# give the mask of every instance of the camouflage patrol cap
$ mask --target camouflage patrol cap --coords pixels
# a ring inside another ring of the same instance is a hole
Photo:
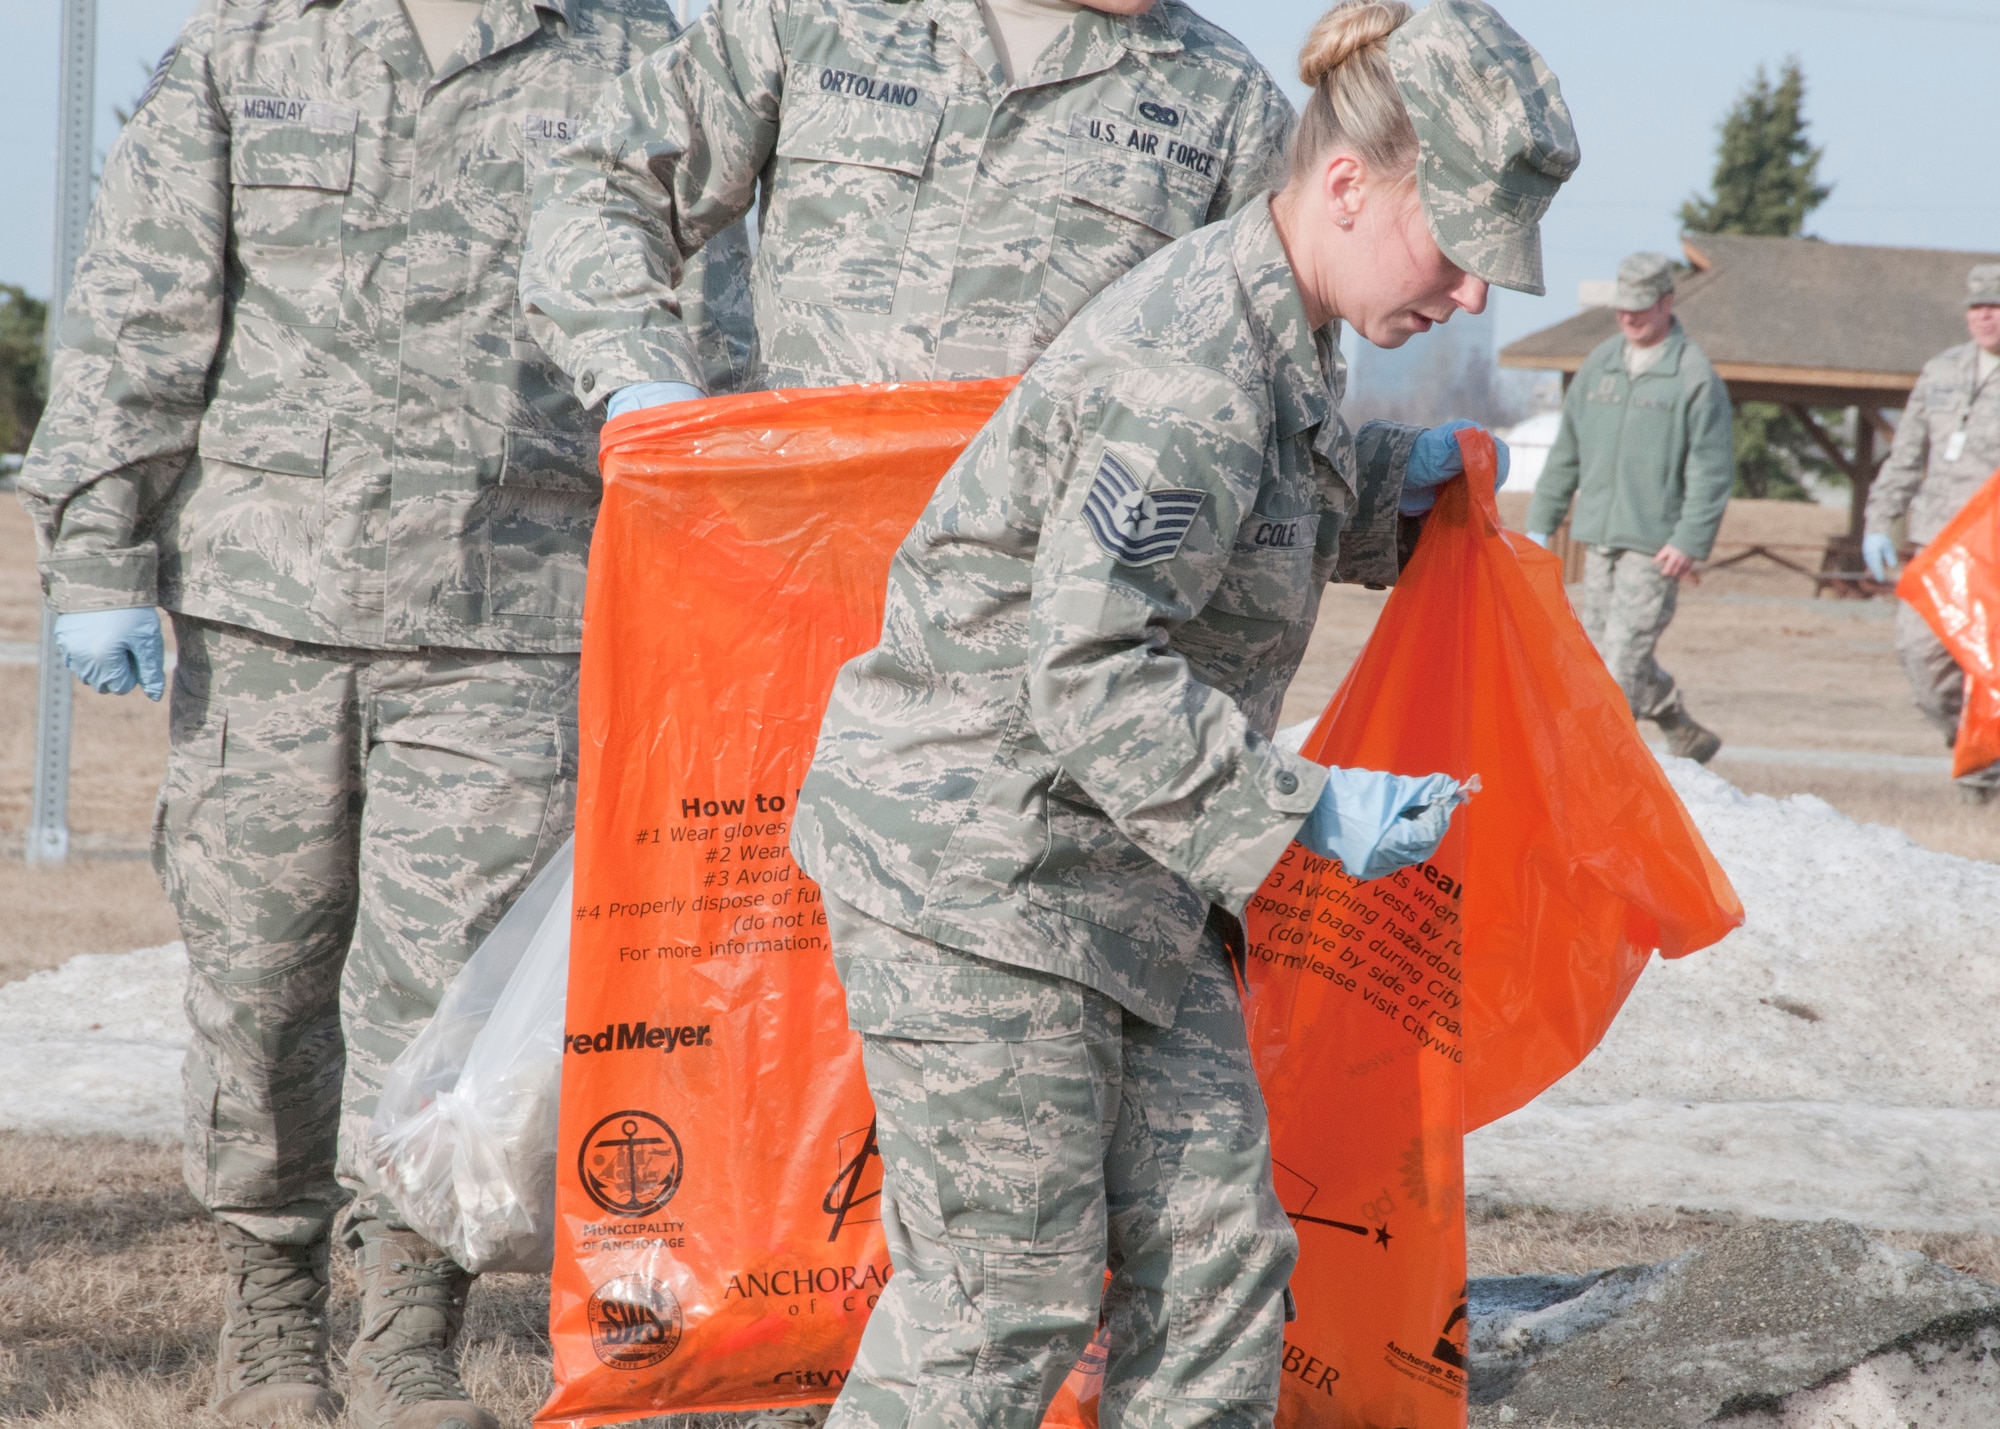
[[[1445,255],[1467,272],[1496,285],[1539,296],[1545,292],[1538,225],[1559,187],[1575,170],[1581,158],[1572,120],[1556,79],[1539,54],[1489,5],[1477,0],[1434,0],[1387,37],[1389,64],[1419,141],[1418,193],[1430,230]]]
[[[1674,264],[1665,254],[1642,252],[1628,256],[1619,265],[1612,307],[1618,311],[1635,312],[1650,308],[1675,289]]]
[[[1967,297],[1966,306],[1970,308],[1979,306],[2000,305],[2000,264],[1981,264],[1973,267],[1968,274]]]

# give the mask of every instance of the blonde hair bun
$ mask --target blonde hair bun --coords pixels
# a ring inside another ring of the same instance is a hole
[[[1349,0],[1324,14],[1306,38],[1299,59],[1299,77],[1305,85],[1315,88],[1351,57],[1381,43],[1414,14],[1412,6],[1399,0]]]

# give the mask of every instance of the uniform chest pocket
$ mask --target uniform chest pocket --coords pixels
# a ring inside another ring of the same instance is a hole
[[[1078,115],[1073,121],[1066,149],[1063,192],[1067,207],[1078,204],[1098,214],[1065,215],[1083,223],[1105,223],[1105,214],[1144,226],[1166,241],[1180,237],[1203,225],[1217,185],[1220,160],[1216,152],[1165,131],[1100,116]]]
[[[237,97],[231,148],[232,240],[245,285],[239,308],[291,326],[329,327],[338,320],[341,296],[342,226],[347,196],[353,181],[358,110],[317,101],[253,95]]]
[[[1299,514],[1268,514],[1255,511],[1239,528],[1225,574],[1208,604],[1211,610],[1244,619],[1289,623],[1304,619],[1312,609],[1316,585],[1315,560],[1322,515],[1316,511]]]
[[[1074,116],[1064,150],[1064,175],[1054,217],[1052,246],[1043,276],[1043,335],[1052,336],[1095,294],[1173,240],[1204,226],[1218,182],[1221,162],[1218,152],[1166,129],[1134,125],[1116,117],[1085,114]]]
[[[768,240],[778,292],[784,299],[830,307],[886,314],[893,305],[909,235],[917,192],[941,123],[943,108],[940,97],[917,85],[807,67],[791,76],[783,125],[775,150],[779,164],[772,192],[772,230]]]

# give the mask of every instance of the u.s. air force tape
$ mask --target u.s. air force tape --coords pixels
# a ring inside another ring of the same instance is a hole
[[[1084,516],[1098,544],[1120,564],[1143,566],[1168,560],[1177,553],[1204,500],[1205,492],[1189,488],[1144,489],[1112,453],[1103,456],[1084,509]]]

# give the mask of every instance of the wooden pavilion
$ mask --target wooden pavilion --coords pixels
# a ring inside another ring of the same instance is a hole
[[[1683,255],[1695,271],[1677,283],[1676,315],[1727,384],[1733,400],[1777,403],[1790,411],[1852,484],[1849,533],[1830,542],[1820,564],[1820,584],[1853,585],[1840,575],[1858,572],[1864,506],[1895,429],[1884,413],[1902,408],[1923,364],[1945,348],[1967,340],[1963,305],[1967,271],[1976,263],[2000,261],[2000,254],[1829,243],[1816,240],[1697,234],[1682,237]],[[1597,307],[1520,339],[1500,351],[1501,366],[1562,372],[1565,388],[1593,347],[1618,332],[1613,311]],[[1852,409],[1845,436],[1830,431],[1814,410]]]

